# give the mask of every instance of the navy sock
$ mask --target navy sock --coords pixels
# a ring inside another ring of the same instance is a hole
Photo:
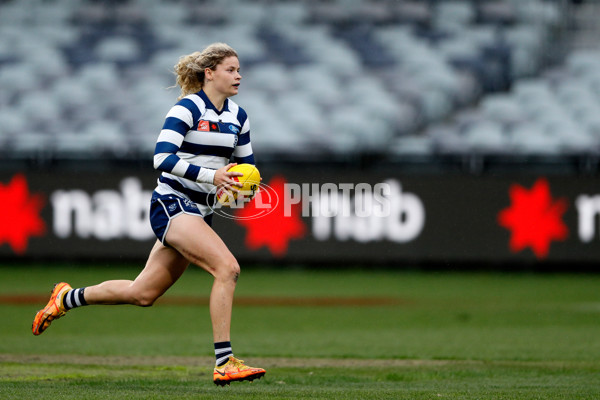
[[[64,308],[68,310],[74,308],[82,306],[88,305],[84,297],[85,286],[77,289],[73,289],[66,293],[63,299],[63,304]]]
[[[219,367],[225,364],[229,361],[229,357],[233,355],[231,344],[228,340],[227,342],[218,342],[214,343],[215,352],[216,360],[216,365]]]

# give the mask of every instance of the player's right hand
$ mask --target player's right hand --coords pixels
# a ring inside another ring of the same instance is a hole
[[[231,163],[217,170],[214,175],[213,184],[218,187],[226,190],[230,190],[234,192],[239,192],[238,187],[240,188],[243,187],[243,184],[234,180],[233,177],[242,176],[244,175],[240,172],[235,172],[233,171],[229,172],[229,169],[238,164],[236,163]]]

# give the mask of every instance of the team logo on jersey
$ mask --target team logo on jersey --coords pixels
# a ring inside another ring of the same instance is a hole
[[[219,127],[217,123],[205,120],[199,120],[197,130],[200,131],[207,132],[211,131],[214,132],[218,132],[220,131]]]
[[[229,130],[234,133],[237,134],[239,132],[239,128],[237,126],[233,125],[229,125]]]
[[[198,124],[198,126],[197,130],[200,131],[209,131],[210,129],[209,125],[209,121],[204,120],[200,120]]]

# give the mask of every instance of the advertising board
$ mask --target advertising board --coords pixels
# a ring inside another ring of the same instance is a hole
[[[264,167],[262,189],[252,202],[215,208],[214,228],[240,260],[255,262],[359,263],[430,262],[453,264],[464,262],[600,262],[600,184],[592,177],[542,176],[527,175],[478,177],[470,175],[402,175],[389,170],[367,171],[346,169],[292,170],[270,170]],[[149,200],[158,175],[155,171],[68,172],[54,173],[15,170],[0,173],[0,257],[24,259],[145,259],[155,239],[148,222]]]

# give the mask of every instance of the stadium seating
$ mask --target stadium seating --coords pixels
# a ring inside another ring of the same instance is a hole
[[[4,153],[13,157],[31,157],[41,152],[52,157],[77,158],[94,156],[124,158],[149,157],[166,113],[177,97],[172,70],[179,56],[201,49],[213,41],[225,41],[238,50],[242,64],[242,88],[236,100],[249,112],[254,143],[264,153],[332,156],[364,153],[387,154],[391,156],[477,153],[482,154],[589,152],[596,148],[600,139],[600,51],[573,52],[554,73],[544,75],[543,66],[552,33],[562,22],[558,3],[550,0],[424,1],[376,0],[284,2],[237,0],[216,3],[188,1],[142,0],[98,2],[90,0],[0,1],[0,116],[0,138]]]
[[[600,112],[600,98],[597,91],[598,73],[600,66],[600,58],[596,50],[577,50],[567,56],[565,63],[535,78],[516,80],[511,89],[501,94],[491,94],[484,97],[470,112],[484,121],[496,123],[510,139],[506,149],[522,154],[597,154],[599,150],[598,123]],[[464,126],[459,113],[453,116],[453,121],[450,125],[460,134]],[[497,144],[497,133],[491,133],[480,138],[489,141],[490,148]],[[425,135],[434,138],[439,135],[437,128],[431,125]],[[467,144],[471,138],[467,135],[460,135]],[[449,126],[447,121],[444,126]]]

